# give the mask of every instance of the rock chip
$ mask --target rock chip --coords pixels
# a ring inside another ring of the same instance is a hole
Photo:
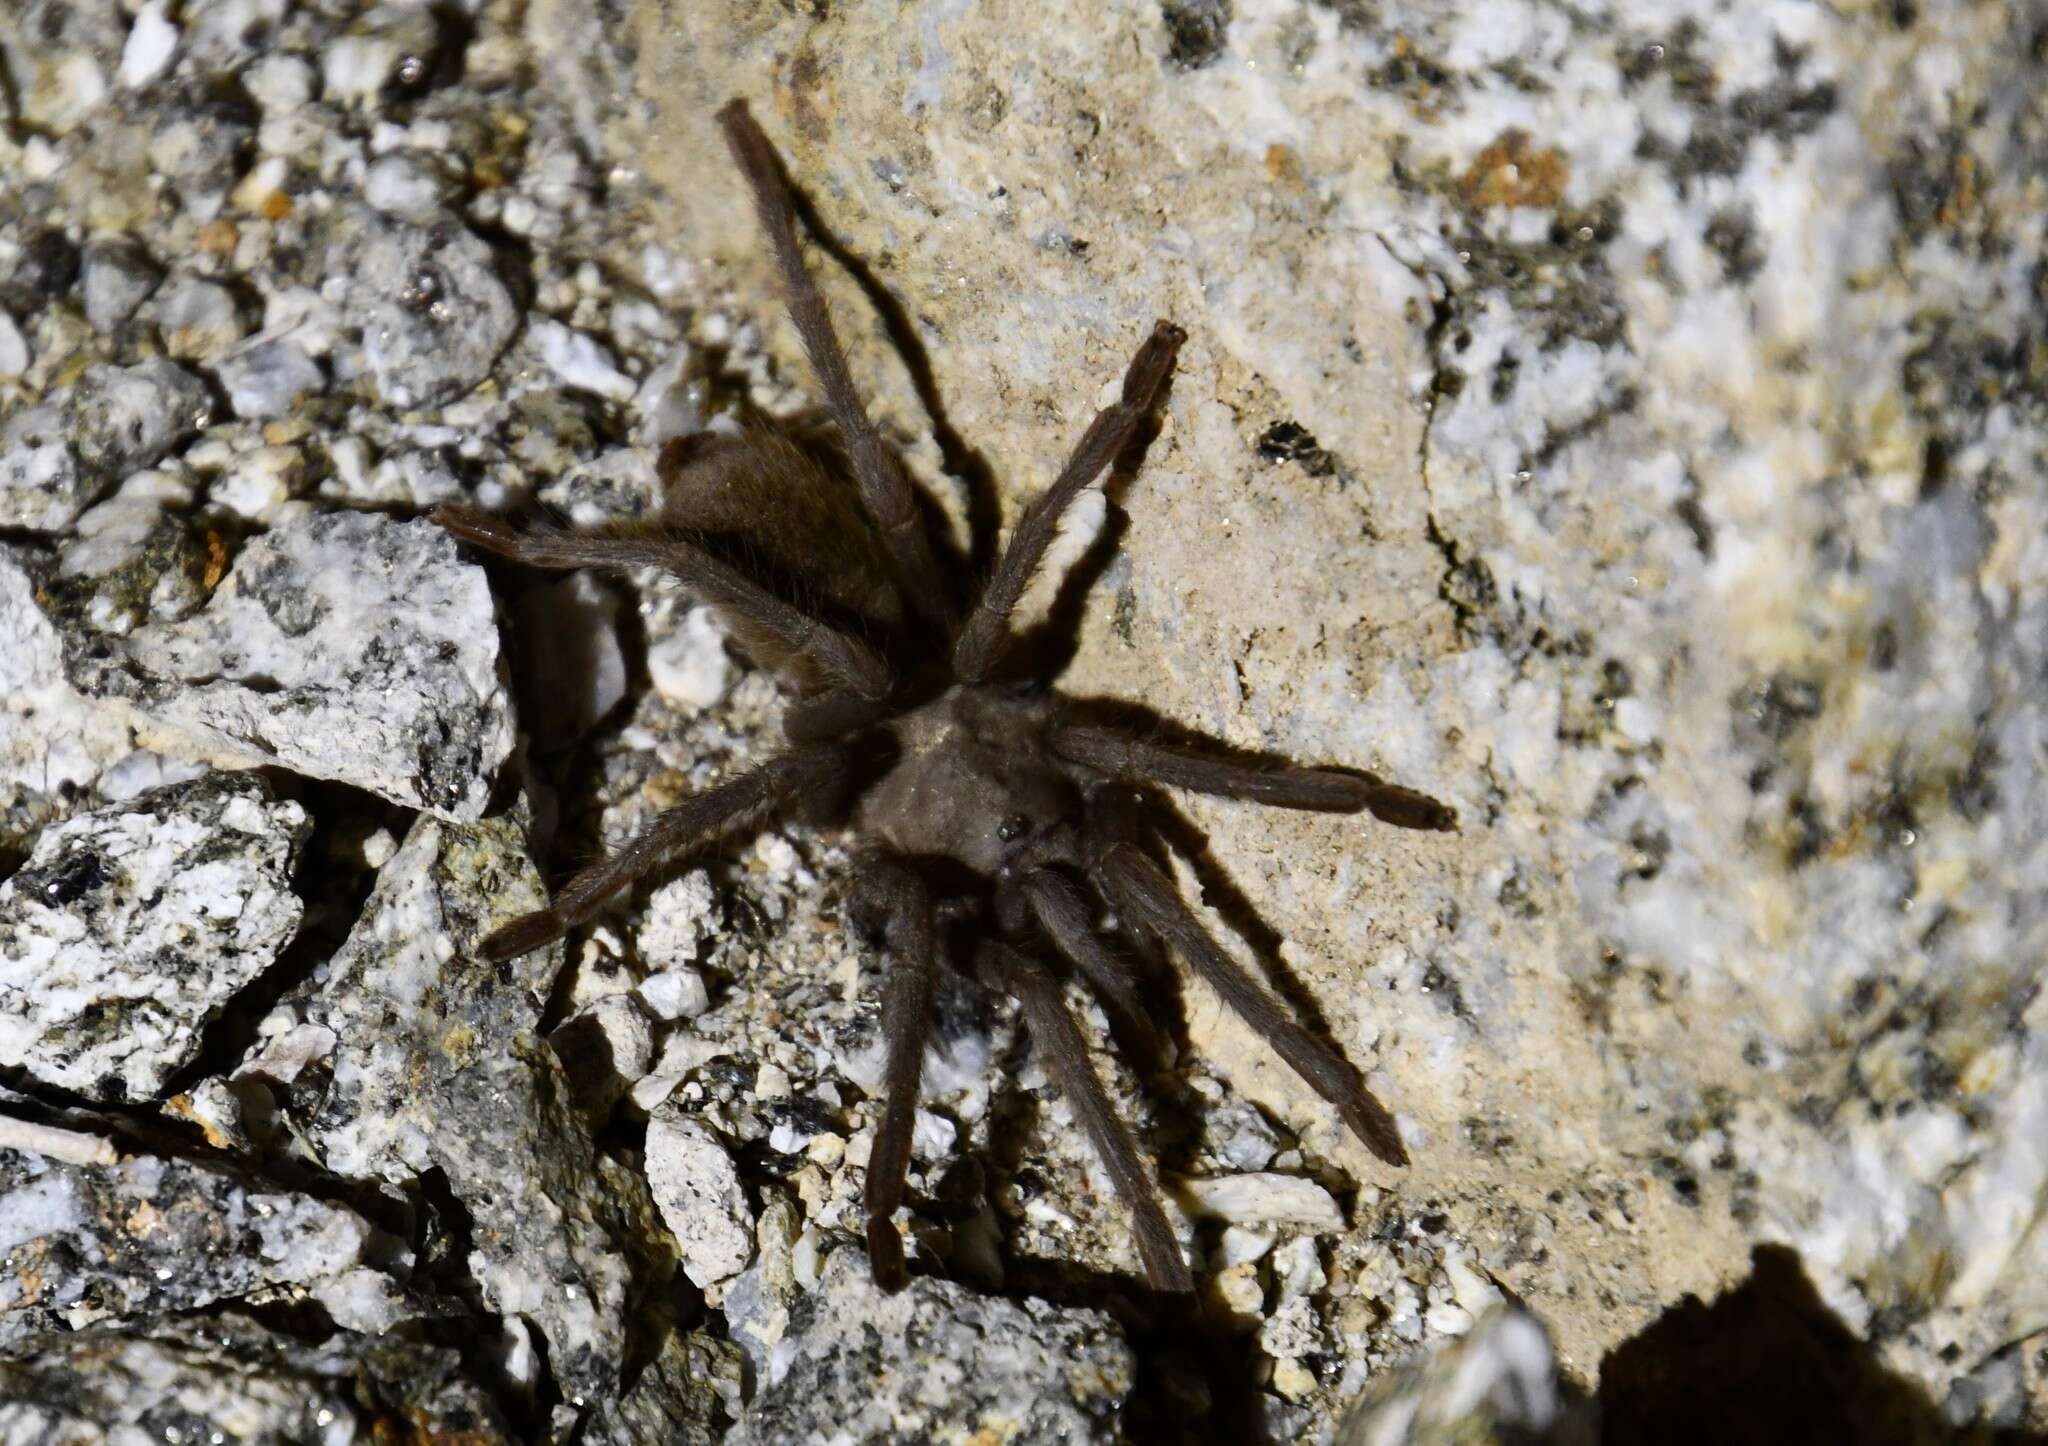
[[[12,556],[0,550],[0,859],[14,860],[27,852],[35,835],[50,818],[68,812],[80,790],[134,748],[127,725],[73,691],[64,672],[64,648],[57,629],[37,604],[48,568],[32,573]]]
[[[154,303],[158,324],[168,354],[181,359],[205,361],[232,347],[246,333],[233,293],[219,283],[189,276],[171,279],[158,294]]]
[[[569,1016],[548,1038],[569,1076],[578,1104],[599,1122],[629,1087],[647,1073],[652,1059],[652,1032],[647,1018],[628,994],[607,994]]]
[[[296,343],[280,340],[257,341],[220,358],[211,369],[227,393],[231,408],[238,417],[253,419],[284,417],[295,411],[304,397],[323,391],[327,381],[320,367]]]
[[[74,385],[58,390],[40,405],[15,414],[0,430],[0,525],[45,532],[62,529],[108,485],[156,462],[210,420],[210,399],[201,380],[167,358],[152,358],[131,367],[91,366]]]
[[[488,803],[494,775],[512,745],[509,707],[498,674],[498,644],[492,600],[482,570],[459,561],[448,535],[425,521],[400,522],[371,513],[300,516],[248,543],[203,609],[187,619],[142,627],[131,638],[73,652],[74,681],[81,691],[125,705],[161,751],[215,755],[244,764],[273,764],[360,787],[399,803],[449,818],[475,818]]]
[[[1133,1380],[1133,1357],[1112,1321],[1099,1311],[1062,1309],[1034,1299],[1020,1301],[980,1296],[954,1283],[919,1277],[894,1296],[874,1286],[865,1254],[848,1246],[832,1254],[816,1291],[797,1300],[783,1345],[739,1427],[727,1438],[731,1446],[874,1439],[1108,1442],[1118,1439],[1116,1417]]]
[[[318,980],[285,999],[266,1034],[299,1037],[307,1048],[288,1070],[255,1054],[244,1068],[280,1081],[280,1107],[324,1167],[346,1178],[410,1186],[435,1171],[472,1218],[469,1271],[491,1310],[530,1319],[548,1341],[548,1364],[565,1395],[596,1402],[614,1390],[623,1347],[629,1266],[621,1250],[628,1178],[603,1169],[558,1059],[534,1031],[561,954],[551,947],[498,966],[475,956],[477,939],[542,900],[516,822],[507,817],[464,827],[422,816],[383,870],[354,930]]]
[[[338,308],[360,331],[360,346],[351,354],[344,348],[347,368],[364,373],[379,400],[398,409],[449,402],[474,388],[486,376],[517,328],[518,314],[496,267],[490,247],[452,215],[441,215],[427,225],[398,221],[362,204],[340,208],[328,223],[322,269],[342,290]]]
[[[33,360],[33,352],[13,317],[0,311],[0,380],[17,378],[27,372]]]
[[[298,926],[303,907],[291,888],[291,870],[311,825],[298,803],[273,801],[260,777],[218,775],[153,791],[131,800],[82,813],[44,831],[25,865],[0,886],[0,1063],[25,1068],[41,1081],[106,1101],[149,1099],[199,1051],[202,1030],[233,995],[273,963]]]
[[[1330,1192],[1312,1179],[1270,1172],[1251,1172],[1247,1174],[1181,1181],[1176,1192],[1191,1211],[1239,1225],[1280,1224],[1328,1231],[1342,1228],[1343,1216]]]
[[[162,272],[140,247],[129,240],[118,238],[98,242],[85,248],[82,282],[86,318],[102,334],[115,332],[133,315],[137,307],[162,281]]]
[[[0,1277],[13,1285],[0,1300],[0,1356],[27,1356],[98,1320],[161,1316],[270,1291],[311,1289],[369,1265],[388,1249],[367,1221],[350,1210],[299,1194],[248,1184],[236,1175],[182,1161],[143,1156],[112,1163],[70,1163],[29,1151],[0,1147]]]
[[[669,1101],[654,1112],[647,1127],[645,1169],[657,1206],[682,1251],[685,1273],[700,1288],[730,1279],[746,1267],[754,1248],[754,1217],[732,1159],[718,1135],[708,1126]]]

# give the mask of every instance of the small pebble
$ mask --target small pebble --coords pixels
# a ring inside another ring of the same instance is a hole
[[[167,352],[180,359],[206,361],[230,349],[246,334],[234,296],[224,285],[198,278],[173,278],[158,294],[156,302],[157,319]]]
[[[123,237],[95,242],[85,249],[82,272],[83,301],[88,321],[103,335],[117,331],[133,314],[138,306],[162,281],[162,273],[137,244]]]
[[[1320,1231],[1334,1231],[1342,1228],[1343,1216],[1331,1194],[1315,1181],[1297,1176],[1257,1172],[1241,1175],[1181,1181],[1177,1194],[1192,1212],[1242,1225],[1294,1225]]]
[[[253,419],[285,416],[294,410],[305,396],[325,390],[326,378],[320,367],[292,342],[280,340],[257,343],[227,355],[214,364],[213,371],[227,393],[236,416]]]
[[[17,377],[27,372],[32,362],[32,354],[28,343],[12,316],[0,311],[0,379]]]
[[[169,67],[179,42],[179,29],[167,17],[165,0],[149,0],[137,14],[121,54],[120,79],[129,89],[146,85]]]
[[[648,1122],[645,1141],[645,1169],[655,1201],[681,1252],[684,1272],[699,1288],[736,1276],[754,1253],[754,1217],[731,1156],[715,1132],[671,1102],[658,1108]]]
[[[638,991],[644,1003],[659,1018],[665,1021],[694,1017],[704,1012],[709,1006],[708,992],[702,976],[695,969],[679,968],[661,971],[650,976],[639,985]]]

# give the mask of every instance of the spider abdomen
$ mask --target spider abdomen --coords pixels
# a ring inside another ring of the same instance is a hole
[[[1080,812],[1081,798],[1071,778],[1047,746],[1048,701],[992,686],[958,685],[890,722],[897,752],[881,774],[864,792],[853,819],[860,832],[880,838],[896,853],[919,858],[948,860],[986,879],[1003,875],[1022,855],[1041,856],[1049,837]]]

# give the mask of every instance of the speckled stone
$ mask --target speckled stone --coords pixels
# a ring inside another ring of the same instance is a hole
[[[137,470],[154,463],[210,420],[211,403],[202,380],[171,361],[159,357],[130,367],[89,366],[77,382],[53,393],[40,405],[16,412],[0,428],[0,525],[47,533],[63,528],[103,490]]]
[[[551,947],[501,967],[474,956],[476,940],[540,897],[512,819],[460,827],[422,816],[387,863],[356,927],[315,984],[286,998],[242,1072],[275,1082],[280,1106],[322,1167],[344,1178],[416,1186],[421,1176],[437,1171],[472,1220],[470,1271],[491,1309],[532,1320],[548,1343],[548,1367],[565,1392],[588,1403],[606,1397],[617,1385],[629,1272],[622,1250],[622,1183],[598,1169],[588,1127],[574,1108],[561,1063],[534,1031],[560,954]],[[305,1041],[281,1067],[280,1040]]]
[[[64,673],[63,648],[56,628],[36,605],[37,588],[49,570],[46,565],[33,572],[12,556],[0,552],[0,848],[18,858],[26,853],[39,826],[66,811],[77,790],[132,748],[127,729],[72,690]]]
[[[754,1217],[730,1154],[714,1131],[670,1102],[655,1111],[647,1124],[645,1166],[654,1199],[682,1254],[684,1272],[701,1288],[727,1280],[746,1266],[754,1250]]]
[[[249,1182],[221,1170],[144,1155],[109,1164],[75,1164],[12,1148],[0,1148],[0,1264],[14,1287],[0,1303],[0,1356],[22,1357],[98,1320],[157,1316],[266,1292],[289,1299],[362,1268],[381,1250],[368,1223],[346,1208]]]
[[[291,888],[291,873],[311,825],[300,804],[273,801],[263,781],[253,776],[215,775],[77,815],[42,832],[28,861],[0,886],[0,1063],[26,1069],[35,1079],[100,1100],[140,1101],[157,1095],[170,1075],[197,1056],[204,1027],[237,992],[273,963],[298,926],[303,908]]]
[[[71,659],[73,683],[83,692],[126,707],[155,747],[246,763],[273,763],[348,783],[442,817],[473,818],[485,808],[497,768],[511,747],[509,708],[500,678],[492,603],[481,571],[457,559],[453,542],[442,530],[423,522],[400,523],[374,514],[303,515],[248,542],[204,608],[189,618],[142,627],[123,640],[79,645]]]
[[[782,1347],[729,1442],[808,1446],[849,1439],[1115,1441],[1117,1411],[1131,1384],[1132,1356],[1110,1319],[1096,1311],[1059,1309],[1037,1300],[1014,1301],[979,1296],[949,1282],[917,1278],[900,1294],[886,1295],[873,1286],[864,1254],[850,1246],[834,1252],[814,1293],[800,1298]]]
[[[100,1326],[49,1342],[27,1361],[0,1361],[0,1440],[110,1443],[180,1434],[180,1439],[298,1442],[332,1446],[371,1438],[397,1420],[426,1435],[481,1440],[509,1440],[509,1427],[489,1393],[463,1377],[457,1350],[395,1336],[381,1340],[345,1333],[314,1345],[271,1330],[244,1315],[223,1314],[197,1319],[167,1320],[135,1333]]]
[[[360,347],[345,349],[338,358],[344,380],[359,374],[378,398],[393,407],[405,408],[454,400],[481,382],[514,333],[518,316],[488,246],[456,218],[444,215],[425,225],[396,221],[364,205],[336,212],[326,223],[323,268],[341,294],[330,299],[360,337]]]

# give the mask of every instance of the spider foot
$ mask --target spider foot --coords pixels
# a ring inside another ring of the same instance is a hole
[[[897,1294],[907,1286],[909,1277],[900,1234],[891,1220],[870,1215],[865,1226],[872,1276],[878,1287],[887,1294]]]

